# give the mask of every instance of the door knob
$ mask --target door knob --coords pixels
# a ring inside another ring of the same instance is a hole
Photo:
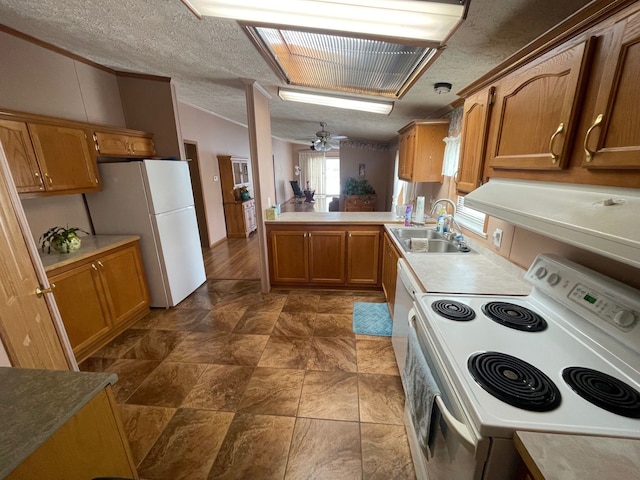
[[[48,293],[52,293],[53,289],[56,287],[54,283],[51,283],[49,288],[41,288],[41,286],[37,287],[35,291],[36,295],[40,298],[45,294]]]

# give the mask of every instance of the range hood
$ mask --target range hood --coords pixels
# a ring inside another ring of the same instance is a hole
[[[623,188],[503,179],[493,179],[465,196],[465,205],[523,228],[593,252],[635,267],[640,268],[640,189]]]

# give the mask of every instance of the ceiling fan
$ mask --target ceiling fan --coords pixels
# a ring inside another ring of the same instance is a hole
[[[297,140],[304,140],[312,142],[310,149],[318,151],[326,152],[332,149],[339,148],[339,141],[348,137],[344,136],[334,136],[329,132],[324,129],[328,125],[324,122],[320,122],[321,130],[315,133],[315,137],[307,137]]]

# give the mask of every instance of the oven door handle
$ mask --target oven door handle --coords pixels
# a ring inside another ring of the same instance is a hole
[[[457,420],[448,410],[440,395],[435,397],[436,403],[445,422],[453,431],[465,448],[471,452],[475,452],[476,448],[476,444],[467,425]]]

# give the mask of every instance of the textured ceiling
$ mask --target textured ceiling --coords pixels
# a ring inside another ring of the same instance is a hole
[[[488,71],[511,54],[589,2],[585,0],[471,0],[468,18],[450,39],[444,52],[401,100],[397,101],[393,112],[388,116],[281,101],[277,95],[278,79],[236,22],[222,19],[206,18],[199,20],[178,0],[0,0],[0,23],[19,31],[116,70],[171,77],[179,99],[246,125],[246,112],[244,88],[241,78],[255,79],[274,96],[270,103],[272,131],[276,137],[289,140],[307,137],[319,129],[319,121],[327,121],[329,132],[354,138],[386,141],[395,137],[396,131],[413,119],[426,117],[456,100],[455,93]],[[439,95],[432,90],[435,82],[453,83],[452,93]]]

